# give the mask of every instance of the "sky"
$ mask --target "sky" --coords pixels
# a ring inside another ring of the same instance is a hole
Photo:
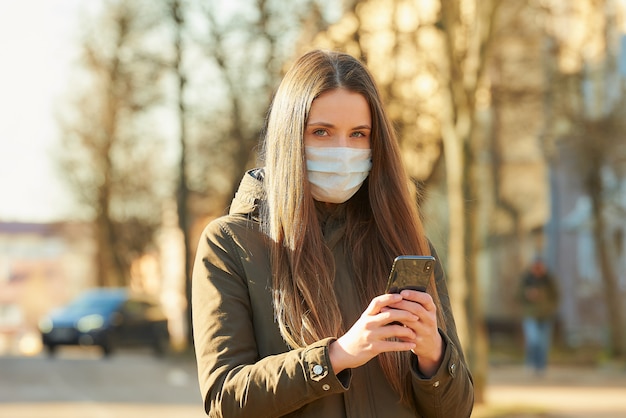
[[[54,117],[54,107],[63,97],[71,82],[69,70],[77,54],[78,11],[81,0],[0,0],[0,222],[14,221],[23,222],[49,222],[67,219],[71,214],[73,198],[66,188],[53,160],[52,152],[59,145],[59,135]]]

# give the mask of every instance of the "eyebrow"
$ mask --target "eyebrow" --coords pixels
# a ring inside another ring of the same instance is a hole
[[[336,127],[332,124],[325,122],[310,122],[306,124],[308,125],[306,126],[320,126],[332,128]],[[371,130],[370,126],[366,124],[362,125],[359,125],[350,129],[354,130]]]

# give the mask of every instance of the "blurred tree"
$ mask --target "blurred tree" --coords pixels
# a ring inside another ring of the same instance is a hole
[[[447,72],[443,72],[447,87],[447,99],[444,103],[444,114],[442,118],[442,135],[446,164],[447,185],[450,216],[449,264],[450,274],[466,279],[468,288],[466,334],[468,345],[468,358],[474,374],[477,402],[483,402],[488,368],[488,340],[479,283],[480,274],[478,261],[487,238],[485,229],[481,227],[481,213],[476,207],[466,207],[465,202],[478,203],[487,198],[478,170],[480,154],[485,151],[484,144],[476,133],[480,130],[477,109],[477,99],[481,90],[488,90],[486,75],[496,24],[506,27],[506,22],[498,21],[498,12],[504,0],[473,1],[455,0],[441,0],[441,21],[448,62]],[[462,297],[465,289],[458,284],[457,296]],[[517,7],[525,7],[525,1],[520,1]]]
[[[331,9],[329,0],[298,0],[287,4],[274,0],[239,0],[230,3],[187,0],[169,0],[165,11],[173,36],[173,51],[167,67],[175,79],[174,98],[180,153],[176,194],[178,221],[184,236],[185,254],[185,285],[187,300],[190,296],[190,277],[197,231],[193,230],[196,222],[204,224],[206,218],[221,215],[231,199],[245,170],[254,164],[254,151],[264,123],[264,116],[275,88],[281,77],[281,68],[295,51],[295,40],[309,38],[330,18],[327,12],[322,13],[322,8]],[[190,318],[190,304],[187,304],[187,318]],[[187,336],[191,343],[191,327]]]
[[[486,135],[480,149],[474,150],[475,160],[489,167],[489,181],[483,181],[482,188],[491,183],[493,194],[482,194],[481,198],[492,198],[489,216],[483,218],[483,226],[488,232],[488,247],[493,280],[488,284],[492,299],[489,304],[489,319],[492,324],[499,326],[519,321],[514,308],[519,308],[511,289],[518,285],[519,276],[532,258],[543,252],[543,228],[550,220],[550,192],[545,158],[541,138],[543,132],[544,100],[546,90],[550,88],[545,79],[544,64],[544,14],[530,3],[508,0],[501,3],[498,13],[499,17],[492,48],[492,55],[488,69],[489,85],[478,92],[477,99],[490,104],[487,114],[491,121],[490,132]],[[473,204],[481,207],[480,201]]]
[[[592,119],[584,118],[576,122],[578,128],[570,138],[572,142],[578,164],[578,175],[582,177],[583,184],[591,200],[593,223],[593,235],[596,247],[596,257],[603,283],[603,291],[609,324],[609,354],[611,358],[622,361],[626,360],[626,332],[624,316],[624,306],[613,256],[615,250],[612,246],[612,236],[607,216],[607,207],[609,203],[609,189],[604,175],[607,168],[616,163],[623,165],[623,154],[618,162],[615,158],[620,155],[614,151],[626,148],[626,142],[624,138],[626,114],[623,110],[626,102],[622,100],[622,105],[601,119]]]
[[[477,112],[477,97],[488,88],[485,76],[500,0],[475,1],[465,0],[450,0],[413,2],[400,0],[365,0],[356,2],[340,23],[334,25],[316,40],[317,44],[326,47],[339,47],[365,60],[379,82],[399,134],[405,162],[419,189],[437,173],[437,165],[441,161],[445,169],[448,229],[447,250],[447,268],[451,298],[460,337],[465,347],[474,374],[477,401],[481,402],[487,368],[487,341],[476,265],[485,237],[480,229],[477,211],[465,203],[480,201],[485,190],[475,170],[479,145],[475,144],[480,123]]]
[[[551,150],[557,140],[574,158],[571,174],[579,179],[591,201],[591,213],[596,262],[600,272],[606,309],[606,317],[609,323],[609,355],[616,360],[626,360],[626,334],[624,303],[619,284],[614,254],[619,254],[620,241],[614,242],[610,223],[607,218],[612,193],[607,177],[607,173],[617,173],[623,176],[626,165],[626,110],[626,92],[618,67],[619,54],[626,52],[619,49],[623,36],[617,20],[619,14],[616,2],[587,0],[566,8],[563,2],[550,4],[546,11],[552,16],[547,28],[554,54],[550,58],[549,74],[554,87],[548,98],[548,109],[550,117],[547,121],[546,134],[547,148]],[[577,32],[571,32],[570,27],[577,27]]]
[[[195,83],[201,88],[192,99],[199,103],[197,112],[202,114],[204,118],[194,131],[193,150],[188,156],[190,181],[191,188],[211,197],[210,207],[204,208],[212,214],[220,214],[231,199],[245,170],[258,163],[254,160],[256,147],[263,127],[265,114],[275,89],[282,76],[282,68],[295,52],[298,41],[312,37],[306,33],[314,32],[325,26],[333,14],[328,11],[338,8],[330,0],[298,0],[287,2],[276,0],[238,0],[227,5],[220,2],[201,2],[198,6],[200,11],[194,19],[195,44],[201,48],[202,65],[197,68]]]
[[[149,1],[106,0],[95,16],[89,17],[82,45],[81,63],[84,71],[73,78],[72,90],[73,102],[59,115],[63,147],[59,159],[69,183],[93,219],[96,246],[97,286],[116,286],[128,284],[130,265],[134,258],[142,254],[153,241],[152,235],[160,220],[160,198],[163,194],[164,182],[160,181],[159,141],[154,124],[153,110],[161,98],[159,83],[162,70],[156,58],[159,54],[159,40],[154,31],[158,21],[155,15],[148,12]]]
[[[185,283],[185,295],[188,302],[186,306],[186,320],[191,324],[191,289],[192,247],[191,224],[189,206],[189,200],[190,190],[188,178],[188,166],[187,159],[189,138],[188,137],[187,121],[189,112],[186,100],[186,95],[188,83],[186,71],[184,67],[184,56],[186,51],[184,37],[187,30],[187,3],[180,0],[168,0],[166,8],[166,13],[173,26],[173,57],[171,67],[175,80],[175,93],[174,97],[176,118],[178,127],[178,143],[180,150],[178,166],[178,179],[176,189],[176,203],[178,223],[183,239],[184,268],[183,275]],[[187,338],[188,344],[192,342],[191,326],[187,326]]]

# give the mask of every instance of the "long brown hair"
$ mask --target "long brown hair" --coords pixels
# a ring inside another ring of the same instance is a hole
[[[304,131],[312,102],[321,94],[330,90],[341,88],[363,95],[369,104],[372,118],[371,144],[372,152],[372,169],[361,189],[346,204],[346,247],[350,253],[356,286],[364,310],[372,298],[383,293],[388,272],[394,257],[401,254],[430,254],[429,247],[401,158],[395,134],[383,108],[379,93],[372,76],[363,64],[349,54],[315,50],[300,57],[286,74],[275,95],[268,114],[262,154],[265,160],[267,201],[262,209],[262,226],[272,243],[273,295],[274,310],[283,338],[291,347],[301,347],[327,337],[338,337],[346,331],[333,285],[335,271],[333,256],[324,241],[308,184],[304,146]],[[409,389],[409,352],[382,354],[379,359],[387,379],[406,404],[413,404]],[[429,292],[439,305],[434,279],[430,279]],[[439,326],[444,327],[442,311],[438,305]]]

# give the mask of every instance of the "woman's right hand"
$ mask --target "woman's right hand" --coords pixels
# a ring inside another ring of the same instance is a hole
[[[419,320],[416,316],[407,311],[398,309],[382,309],[403,300],[400,294],[384,294],[374,298],[355,324],[342,336],[329,345],[329,357],[335,374],[349,368],[356,368],[366,363],[380,353],[394,351],[407,351],[415,348],[415,343],[391,340],[395,338],[409,340],[415,339],[416,335],[412,329],[396,323]]]

